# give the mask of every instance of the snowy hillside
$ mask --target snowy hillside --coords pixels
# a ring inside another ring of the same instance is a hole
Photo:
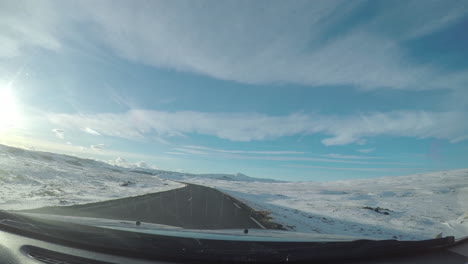
[[[269,213],[273,220],[294,231],[357,236],[375,239],[422,239],[431,238],[443,231],[444,236],[451,235],[458,237],[468,236],[468,169],[428,173],[407,176],[319,183],[311,182],[280,182],[272,180],[254,178],[239,174],[204,174],[200,175],[149,169],[144,166],[135,166],[119,167],[97,161],[50,153],[31,151],[0,145],[0,209],[27,209],[53,205],[66,205],[93,202],[168,190],[185,186],[170,180],[184,181],[217,188],[241,200],[255,209]]]
[[[120,157],[118,157],[114,160],[105,161],[108,164],[128,169],[134,172],[152,175],[156,175],[163,179],[179,181],[188,181],[200,179],[214,179],[230,181],[260,182],[282,182],[277,180],[261,178],[256,178],[245,175],[241,173],[233,174],[198,174],[179,172],[161,170],[156,168],[152,168],[144,162],[131,163]]]
[[[268,211],[276,222],[280,223],[292,230],[304,232],[351,235],[379,239],[422,239],[431,238],[443,231],[443,236],[452,235],[459,237],[468,236],[468,169],[405,176],[360,180],[341,181],[322,183],[307,182],[281,183],[240,182],[195,179],[190,182],[215,187],[238,198],[258,210]]]
[[[78,158],[64,155],[42,152],[31,151],[0,145],[0,209],[11,209],[15,210],[26,209],[55,205],[68,205],[78,203],[86,203],[163,191],[185,186],[179,183],[162,179],[156,176],[130,172],[125,169],[92,160]]]

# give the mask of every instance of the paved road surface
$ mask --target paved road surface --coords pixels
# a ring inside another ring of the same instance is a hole
[[[262,228],[261,224],[251,217],[252,210],[244,206],[239,206],[233,199],[217,190],[202,186],[189,184],[186,187],[169,191],[133,197],[88,204],[59,207],[47,207],[25,211],[30,212],[75,216],[103,218],[146,222],[199,229],[227,229]]]

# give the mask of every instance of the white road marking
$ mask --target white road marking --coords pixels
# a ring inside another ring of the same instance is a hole
[[[265,227],[252,217],[249,218],[253,221],[263,229],[267,229]]]
[[[242,209],[241,208],[238,204],[234,203],[233,203],[238,209]]]

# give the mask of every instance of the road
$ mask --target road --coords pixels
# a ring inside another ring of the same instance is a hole
[[[253,210],[244,205],[237,202],[231,197],[215,189],[188,183],[186,187],[159,193],[148,194],[140,196],[119,199],[87,204],[57,207],[47,207],[25,211],[30,212],[50,214],[102,218],[121,220],[137,221],[169,225],[195,229],[241,229],[264,228],[262,224],[252,217]]]

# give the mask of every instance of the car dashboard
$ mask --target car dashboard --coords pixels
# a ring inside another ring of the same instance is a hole
[[[92,264],[173,263],[220,263],[257,262],[342,263],[359,263],[363,264],[372,263],[425,263],[468,264],[468,239],[453,240],[453,238],[444,238],[431,240],[423,243],[425,249],[418,246],[418,241],[403,243],[396,241],[376,242],[389,247],[385,251],[378,247],[368,246],[376,244],[371,241],[353,241],[346,244],[334,243],[302,243],[285,250],[292,243],[284,243],[283,247],[277,243],[260,243],[232,241],[211,241],[202,239],[146,236],[133,233],[64,223],[48,222],[4,212],[0,212],[0,263],[19,264],[25,263],[68,264],[88,263]],[[333,254],[329,256],[325,253],[329,248]],[[355,252],[362,253],[358,256],[352,257]],[[305,252],[312,252],[308,256]]]

